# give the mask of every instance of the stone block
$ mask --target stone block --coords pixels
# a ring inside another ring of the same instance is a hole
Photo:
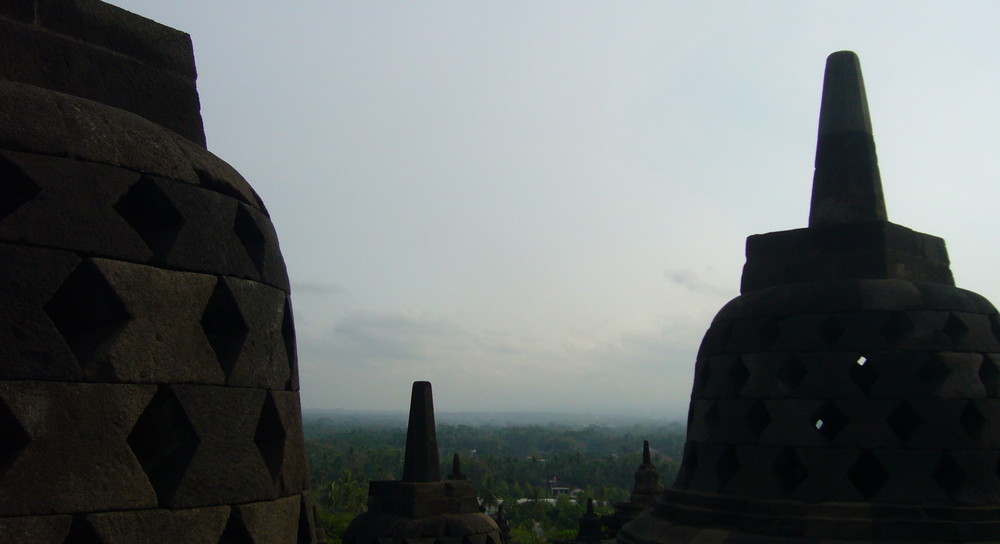
[[[82,370],[60,333],[44,310],[45,305],[77,265],[80,259],[73,253],[35,248],[0,244],[0,280],[7,288],[0,291],[0,359],[0,379],[79,380],[82,376]]]
[[[804,482],[789,494],[790,498],[811,503],[860,501],[862,498],[852,484],[847,475],[857,457],[840,449],[820,448],[796,448],[795,453],[797,458],[804,468],[807,478]]]
[[[95,0],[76,0],[69,2],[54,0],[37,0],[37,23],[48,30],[140,60],[158,68],[173,72],[193,81],[196,77],[193,49],[189,35],[103,2]]]
[[[0,398],[8,409],[10,418],[22,428],[27,440],[17,452],[6,451],[11,457],[6,464],[0,487],[0,516],[67,513],[106,510],[150,508],[156,505],[156,497],[141,466],[126,441],[133,426],[155,390],[154,386],[23,381],[0,382]]]
[[[814,416],[826,403],[817,399],[776,399],[767,401],[768,411],[772,421],[761,434],[758,443],[762,445],[775,446],[814,447],[824,447],[831,441],[818,431],[813,420]],[[828,426],[836,423],[827,422]]]
[[[0,542],[23,544],[63,544],[65,538],[69,531],[72,520],[72,516],[23,516],[21,517],[0,517]]]
[[[835,399],[856,398],[866,394],[852,378],[851,373],[857,365],[856,361],[860,357],[854,352],[846,352],[842,353],[817,351],[817,352],[795,354],[806,370],[797,389],[796,397],[808,399]]]
[[[161,504],[170,508],[180,508],[272,499],[275,495],[272,477],[255,440],[266,392],[260,389],[191,385],[170,385],[199,439],[197,446],[186,470],[177,483],[176,491]]]
[[[238,517],[240,521],[255,544],[300,544],[297,538],[301,499],[297,495],[269,501],[241,504],[233,507],[233,515]]]
[[[232,294],[247,329],[247,333],[230,370],[227,374],[227,383],[232,386],[247,387],[257,387],[269,389],[284,389],[290,376],[290,366],[283,333],[283,312],[286,300],[285,292],[259,282],[230,278],[221,278],[219,282],[224,282]]]
[[[87,515],[86,519],[104,544],[171,544],[175,543],[196,544],[218,544],[230,512],[229,506],[211,507],[175,510],[159,509],[99,513]]]
[[[122,303],[125,310],[131,317],[116,336],[105,342],[88,369],[88,379],[140,383],[188,383],[221,384],[225,382],[225,375],[202,328],[201,321],[205,305],[213,291],[217,278],[208,275],[167,270],[120,261],[94,259],[94,263]]]
[[[280,497],[295,493],[300,493],[309,486],[309,477],[303,433],[301,415],[301,407],[298,393],[290,391],[270,391],[269,394],[272,398],[279,417],[285,437],[281,446],[282,460],[280,476],[277,482],[277,493]]]

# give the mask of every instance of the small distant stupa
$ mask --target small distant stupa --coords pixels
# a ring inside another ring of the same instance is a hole
[[[717,543],[727,544],[883,542],[1000,543],[1000,322],[996,308],[981,296],[954,286],[944,240],[888,222],[859,60],[853,52],[838,52],[828,57],[822,101],[809,227],[749,237],[741,293],[719,312],[705,336],[697,358],[684,455],[678,479],[649,509],[618,531],[620,544]]]
[[[652,463],[649,442],[644,439],[642,461],[634,476],[634,484],[629,500],[620,502],[615,504],[615,511],[605,519],[609,535],[614,536],[623,525],[635,518],[638,514],[654,505],[656,499],[663,491],[663,486],[660,482],[660,475],[658,470]]]
[[[369,487],[368,510],[353,520],[345,534],[344,544],[408,544],[421,539],[430,539],[425,542],[445,544],[502,544],[499,527],[493,519],[480,511],[475,488],[472,482],[464,479],[441,480],[431,386],[429,382],[422,381],[413,383],[402,479],[389,481],[371,481]],[[462,478],[457,456],[453,465],[453,478]]]

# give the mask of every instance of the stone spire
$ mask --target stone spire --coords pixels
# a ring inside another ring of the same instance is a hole
[[[827,59],[821,107],[809,223],[810,228],[837,224],[876,221],[886,221],[887,217],[865,89],[858,56],[850,51],[842,51],[831,54]]]
[[[440,480],[440,468],[439,455],[437,446],[432,393],[430,382],[424,381],[414,382],[412,388],[402,481],[415,482],[431,482]]]

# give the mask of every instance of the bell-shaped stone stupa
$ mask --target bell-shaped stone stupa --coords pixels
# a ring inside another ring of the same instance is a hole
[[[824,83],[809,228],[750,236],[740,295],[719,312],[705,336],[697,358],[684,457],[677,481],[649,509],[619,531],[619,542],[636,544],[706,542],[744,543],[865,542],[1000,542],[1000,378],[997,310],[985,298],[954,286],[943,240],[887,221],[865,92],[857,57],[849,51],[829,56]]]

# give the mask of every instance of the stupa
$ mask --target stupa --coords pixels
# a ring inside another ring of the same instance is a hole
[[[749,236],[740,296],[723,306],[706,333],[697,357],[684,456],[677,481],[658,498],[655,505],[622,528],[617,538],[622,544],[727,543],[1000,542],[1000,355],[998,311],[980,295],[954,287],[944,240],[888,222],[859,60],[853,52],[836,52],[827,59],[808,228]]]
[[[426,542],[432,544],[503,544],[499,527],[493,519],[480,511],[474,484],[463,476],[456,456],[453,463],[452,479],[442,480],[436,434],[431,383],[423,381],[413,383],[404,457],[402,480],[370,481],[367,510],[352,521],[344,536],[343,544],[406,544],[414,542]]]
[[[18,0],[0,2],[0,306],[0,542],[26,544],[280,543],[311,544],[315,539],[300,414],[295,342],[287,274],[267,209],[242,175],[205,148],[191,39],[186,34],[96,0]]]

